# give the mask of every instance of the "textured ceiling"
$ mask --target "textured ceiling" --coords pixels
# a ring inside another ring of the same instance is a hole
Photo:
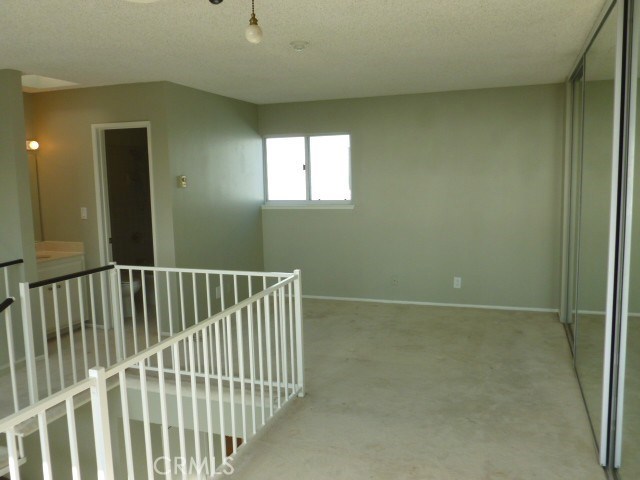
[[[557,82],[565,80],[605,0],[256,0],[256,14],[264,31],[264,42],[253,46],[243,38],[250,14],[250,0],[226,0],[216,7],[207,0],[161,0],[146,5],[119,0],[0,0],[0,67],[71,81],[86,86],[165,80],[256,103],[269,103],[386,95]],[[310,41],[310,46],[300,54],[288,45],[295,40]]]

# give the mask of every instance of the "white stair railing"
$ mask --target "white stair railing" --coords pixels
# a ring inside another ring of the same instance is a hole
[[[132,319],[120,322],[122,333],[127,326],[144,339],[144,350],[139,343],[136,352],[105,368],[95,367],[71,386],[54,393],[0,422],[0,437],[5,435],[9,453],[11,480],[20,479],[21,469],[33,468],[32,462],[19,466],[37,448],[43,465],[36,465],[45,478],[80,478],[86,475],[105,479],[186,475],[185,469],[201,477],[228,468],[230,459],[292,398],[304,395],[303,337],[300,271],[289,274],[266,274],[246,272],[228,272],[182,271],[182,275],[204,275],[206,318],[191,325],[178,323],[180,330],[165,338],[160,335],[147,346],[144,328],[148,319],[144,319],[136,332]],[[236,303],[215,313],[213,277],[219,279],[230,274]],[[76,424],[89,421],[80,409],[89,402],[91,406],[91,423],[95,447],[91,453],[82,442],[78,445]],[[61,425],[66,425],[64,454],[60,454]],[[50,442],[49,425],[57,431],[56,442]],[[202,297],[194,294],[194,315]],[[246,286],[244,294],[238,283],[242,276]],[[26,441],[38,432],[39,442]],[[257,278],[262,287],[254,294]],[[119,270],[128,272],[136,267],[125,267]],[[108,275],[117,278],[115,267]],[[24,451],[20,447],[22,440],[26,445]],[[185,297],[184,282],[181,293]]]
[[[19,285],[26,364],[30,404],[87,377],[88,369],[95,366],[108,367],[155,344],[167,337],[205,319],[250,296],[251,292],[266,288],[291,274],[275,273],[126,266],[110,265],[58,277]],[[136,294],[126,294],[126,289],[133,292],[132,285],[139,285],[140,291]],[[198,343],[197,358],[202,358],[202,350]]]

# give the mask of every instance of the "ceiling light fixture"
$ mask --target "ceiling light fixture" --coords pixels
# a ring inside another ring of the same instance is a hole
[[[253,44],[257,44],[261,42],[263,37],[263,33],[262,30],[258,24],[258,20],[255,15],[254,0],[252,0],[252,14],[250,19],[249,24],[245,31],[245,36],[248,41]]]

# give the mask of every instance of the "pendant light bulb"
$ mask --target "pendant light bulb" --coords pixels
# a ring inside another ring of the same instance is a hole
[[[263,37],[263,33],[258,23],[258,19],[255,15],[254,6],[254,0],[252,0],[252,12],[249,24],[245,31],[245,36],[248,41],[253,44],[257,44],[261,42]]]

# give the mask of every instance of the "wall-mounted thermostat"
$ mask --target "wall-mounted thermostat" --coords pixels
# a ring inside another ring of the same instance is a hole
[[[179,189],[180,188],[187,188],[187,177],[183,175],[177,177],[177,181]]]

